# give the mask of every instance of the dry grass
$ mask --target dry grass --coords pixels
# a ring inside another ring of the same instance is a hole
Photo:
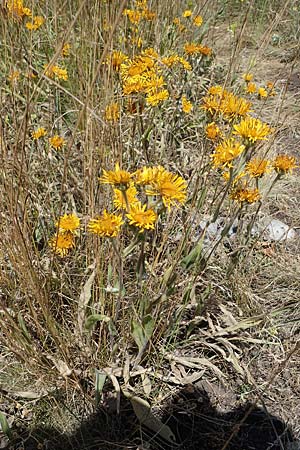
[[[299,159],[299,111],[296,103],[300,88],[295,77],[299,71],[299,52],[296,46],[299,25],[293,11],[299,7],[292,0],[282,5],[273,2],[198,2],[193,14],[202,14],[204,21],[202,27],[181,32],[172,20],[183,13],[182,3],[148,1],[148,8],[156,13],[156,20],[140,22],[136,36],[129,20],[123,13],[129,2],[95,1],[91,8],[87,1],[72,1],[68,5],[56,0],[45,5],[33,1],[27,6],[47,20],[41,28],[31,33],[24,26],[26,19],[14,20],[6,7],[1,9],[1,96],[0,165],[1,224],[0,263],[1,347],[3,354],[0,385],[5,404],[20,403],[19,412],[3,411],[16,422],[40,424],[42,416],[59,431],[70,432],[90,414],[96,401],[107,407],[110,394],[117,412],[125,395],[135,395],[148,401],[154,409],[162,407],[178,388],[195,383],[201,379],[220,383],[236,394],[234,408],[245,399],[264,404],[285,420],[297,415],[296,394],[300,387],[296,375],[282,385],[288,370],[297,369],[296,353],[291,352],[299,343],[299,235],[291,242],[271,243],[249,237],[246,226],[262,216],[277,218],[298,230],[300,193],[298,170],[278,180],[260,206],[236,204],[226,195],[233,189],[232,178],[226,184],[220,171],[212,167],[210,156],[216,146],[205,136],[205,126],[212,118],[199,107],[210,86],[220,84],[237,95],[244,95],[243,73],[252,71],[259,86],[274,80],[277,95],[263,100],[252,97],[254,115],[276,127],[276,132],[265,145],[258,145],[261,154],[273,160],[278,153],[287,153]],[[98,183],[103,170],[113,170],[116,162],[132,172],[144,166],[161,166],[187,180],[188,194],[186,204],[158,211],[159,219],[154,229],[141,234],[126,226],[121,236],[111,239],[98,238],[87,231],[89,221],[105,209],[113,210],[110,187]],[[114,48],[134,57],[142,51],[131,36],[145,39],[142,48],[153,47],[162,57],[177,52],[192,63],[192,71],[162,67],[170,98],[158,106],[147,106],[144,94],[132,95],[133,108],[128,114],[129,100],[123,94],[120,77],[106,61]],[[48,245],[60,216],[72,212],[80,217],[82,226],[73,249],[62,259]],[[204,243],[203,220],[215,221],[211,218],[223,220],[223,232],[210,248]],[[184,54],[183,44],[198,40],[213,48],[214,57],[189,57]],[[69,80],[52,78],[44,67],[49,63],[67,68]],[[115,122],[105,119],[105,107],[113,101],[120,105],[121,115]],[[50,147],[48,138],[56,134],[64,137],[65,145],[60,151]],[[185,94],[194,106],[190,114],[182,113],[181,96]],[[37,140],[32,139],[32,131],[44,126],[48,136]],[[233,122],[217,119],[229,138]],[[262,192],[268,192],[273,180],[267,177],[261,184]],[[61,53],[64,43],[70,43],[70,55],[62,57]],[[283,61],[279,55],[288,44],[290,51]],[[271,15],[274,20],[262,31],[261,27]],[[235,238],[230,237],[230,227],[237,224]],[[107,378],[102,397],[101,376]],[[259,19],[253,23],[253,11],[259,11]],[[249,386],[249,394],[242,395],[243,385]],[[16,70],[21,73],[14,81],[11,76]],[[296,429],[296,418],[288,421]],[[33,411],[27,418],[24,409]],[[50,413],[54,405],[59,413]]]

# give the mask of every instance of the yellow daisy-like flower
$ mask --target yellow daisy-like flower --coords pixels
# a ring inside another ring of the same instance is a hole
[[[241,97],[236,96],[232,93],[224,92],[221,104],[220,109],[222,113],[229,121],[233,119],[238,116],[246,116],[251,109],[252,103]]]
[[[72,233],[68,232],[57,232],[48,242],[49,247],[57,254],[61,257],[65,257],[68,253],[75,245],[74,235]]]
[[[69,80],[68,79],[68,75],[67,70],[62,68],[57,65],[50,65],[45,66],[45,75],[49,77],[50,78],[52,78],[56,77],[57,79],[61,79],[65,81]]]
[[[213,86],[212,86],[208,89],[208,93],[212,95],[217,95],[221,96],[225,93],[227,93],[227,91],[220,85],[215,85]]]
[[[77,216],[77,215],[73,213],[71,214],[64,214],[64,215],[60,217],[59,221],[56,222],[56,226],[59,230],[59,232],[68,232],[75,235],[80,226],[80,220]]]
[[[195,26],[200,27],[202,25],[203,21],[203,20],[202,16],[198,15],[194,17],[193,22]]]
[[[272,163],[273,167],[278,174],[282,175],[292,171],[293,169],[297,168],[296,159],[295,157],[282,154],[283,155],[278,155]]]
[[[119,233],[122,226],[124,222],[122,216],[114,214],[108,213],[105,209],[102,215],[90,220],[88,226],[88,231],[101,237],[116,237]]]
[[[235,131],[232,133],[238,135],[254,144],[257,140],[267,140],[268,135],[275,131],[266,124],[262,122],[258,119],[250,117],[246,117],[246,118],[242,120],[239,124],[233,126]]]
[[[251,204],[257,201],[261,198],[258,188],[250,189],[246,187],[238,187],[231,193],[230,198],[241,203],[246,203]]]
[[[251,82],[247,83],[247,84],[245,89],[247,93],[252,94],[257,92],[257,87],[255,83]]]
[[[128,58],[125,54],[120,51],[113,51],[113,52],[109,58],[108,58],[107,62],[111,64],[112,68],[117,72],[119,72],[122,64],[127,60],[128,60]]]
[[[221,131],[217,124],[214,122],[212,122],[208,124],[205,129],[206,137],[211,140],[215,140],[222,135]]]
[[[118,103],[113,102],[113,103],[110,104],[106,106],[105,110],[104,115],[106,121],[116,122],[120,117],[120,107]]]
[[[247,82],[251,82],[253,79],[253,74],[249,73],[244,73],[246,74],[243,74],[242,78]]]
[[[36,131],[32,132],[32,138],[35,140],[40,139],[40,138],[45,136],[47,133],[46,129],[43,127],[39,127]]]
[[[182,204],[185,203],[187,194],[187,184],[185,180],[181,177],[175,174],[173,174],[163,169],[162,171],[158,171],[154,180],[150,184],[150,188],[146,190],[146,195],[155,196],[161,196],[163,204],[166,208],[170,210],[170,207],[178,203]]]
[[[66,141],[62,137],[58,135],[54,135],[53,137],[49,138],[49,142],[51,146],[57,150],[61,150],[64,145],[65,145]]]
[[[238,141],[232,138],[230,138],[221,142],[215,149],[214,153],[210,155],[213,160],[213,167],[221,167],[223,168],[228,167],[232,167],[232,163],[234,159],[238,158],[244,150],[245,146]]]
[[[249,175],[254,178],[260,178],[266,173],[270,172],[269,163],[269,161],[267,160],[256,158],[252,158],[246,165],[246,170]]]
[[[157,219],[157,215],[155,211],[151,209],[146,210],[147,204],[143,205],[139,202],[133,205],[132,205],[129,212],[126,216],[129,220],[130,225],[133,225],[139,228],[141,233],[146,229],[154,229],[155,223]]]
[[[28,30],[30,30],[34,31],[41,27],[43,25],[45,21],[44,17],[40,16],[35,16],[32,18],[32,22],[27,22],[26,25],[25,25]]]
[[[151,185],[157,178],[159,174],[160,174],[168,172],[161,166],[157,166],[153,167],[144,167],[140,169],[135,172],[135,179],[137,184],[145,186],[146,185]]]
[[[192,11],[190,10],[185,10],[182,15],[182,17],[187,18],[191,17],[192,15]]]
[[[129,207],[130,209],[132,205],[133,205],[138,202],[137,195],[137,190],[134,185],[134,183],[130,183],[130,187],[123,191],[118,189],[114,189],[114,198],[113,202],[116,209],[121,210],[119,209],[125,210]]]
[[[100,182],[104,184],[110,184],[116,186],[124,186],[128,187],[132,178],[134,174],[121,169],[118,163],[116,163],[114,171],[109,171],[103,170],[103,175],[99,179]]]
[[[16,70],[12,71],[11,71],[9,76],[8,77],[9,80],[11,84],[14,84],[18,82],[20,78],[20,71]]]
[[[261,86],[258,90],[258,95],[259,99],[266,98],[268,97],[268,93],[266,89],[262,87]]]
[[[189,114],[193,108],[193,106],[191,102],[187,100],[186,96],[184,94],[181,99],[182,107],[183,112],[187,114]]]
[[[62,48],[61,53],[62,56],[64,57],[68,57],[70,54],[70,49],[71,47],[69,43],[65,43]]]
[[[23,0],[6,0],[6,7],[9,13],[18,19],[21,19],[25,16],[30,17],[31,15],[31,10],[23,5]]]
[[[146,100],[147,104],[148,104],[152,106],[156,106],[160,103],[168,99],[169,97],[169,93],[168,91],[164,89],[151,95],[147,95]]]

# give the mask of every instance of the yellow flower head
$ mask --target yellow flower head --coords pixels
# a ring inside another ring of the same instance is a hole
[[[196,44],[192,42],[193,43],[186,43],[184,46],[184,50],[186,54],[191,55],[198,54],[202,54],[206,56],[210,56],[212,53],[212,49],[206,46],[202,46],[201,44]]]
[[[36,131],[32,132],[32,138],[35,140],[40,139],[40,138],[45,136],[47,133],[46,129],[43,127],[39,127]]]
[[[44,23],[45,21],[44,17],[40,16],[34,16],[31,22],[27,22],[26,25],[25,25],[28,30],[30,30],[34,31],[41,27]]]
[[[99,179],[100,182],[104,184],[110,184],[117,187],[120,186],[124,186],[128,187],[132,178],[134,174],[132,174],[124,170],[120,169],[119,165],[117,162],[115,166],[115,171],[109,171],[103,170],[103,175]]]
[[[68,57],[70,54],[70,49],[71,47],[69,43],[65,43],[62,48],[61,53],[62,56],[64,57]]]
[[[144,167],[140,169],[135,172],[135,179],[137,184],[145,186],[146,185],[151,185],[157,179],[158,175],[166,172],[164,168],[161,166],[157,166],[153,167]]]
[[[31,15],[31,10],[23,5],[23,0],[6,0],[6,7],[8,11],[11,15],[17,19],[23,19],[24,16],[30,17]]]
[[[210,155],[213,160],[213,167],[221,167],[223,168],[228,167],[232,167],[232,163],[234,159],[238,158],[244,150],[245,146],[238,141],[232,138],[230,138],[221,142],[215,149],[214,153]]]
[[[253,79],[253,74],[249,73],[244,73],[246,74],[243,74],[242,78],[247,82],[251,82]]]
[[[49,138],[49,142],[51,146],[52,147],[56,149],[56,150],[60,150],[65,144],[65,142],[64,138],[63,138],[58,135],[52,136],[54,137]]]
[[[69,80],[68,79],[68,74],[66,69],[61,68],[57,65],[46,65],[45,68],[45,75],[49,77],[50,78],[54,78],[61,79],[65,81]]]
[[[133,205],[138,202],[137,195],[137,190],[135,187],[133,182],[131,182],[129,187],[126,190],[114,189],[114,198],[113,202],[116,209],[121,210],[119,209],[125,210],[129,207],[130,209],[132,205]]]
[[[51,147],[55,148],[56,150],[60,150],[65,145],[66,141],[62,137],[58,135],[54,135],[53,137],[49,138],[49,142]]]
[[[129,212],[126,216],[129,220],[130,225],[133,225],[139,228],[141,233],[146,229],[154,229],[155,223],[157,219],[157,215],[155,211],[151,209],[146,210],[146,204],[142,206],[140,202],[136,202],[138,203],[132,205]]]
[[[195,26],[200,27],[202,25],[203,21],[203,20],[202,16],[198,15],[194,17],[193,22]]]
[[[126,9],[123,11],[123,15],[128,17],[129,21],[133,24],[135,25],[139,24],[140,21],[142,17],[142,15],[140,11],[130,9]]]
[[[58,255],[61,257],[63,257],[67,255],[70,249],[74,247],[75,245],[74,235],[72,233],[68,232],[57,232],[48,242],[49,247]]]
[[[238,116],[246,116],[250,110],[252,104],[248,101],[241,97],[236,96],[232,93],[224,92],[221,104],[220,109],[223,115],[229,120],[231,120]]]
[[[245,88],[246,92],[250,94],[256,93],[257,89],[257,87],[255,83],[251,82],[247,83],[247,84]]]
[[[257,188],[250,189],[245,186],[243,187],[239,187],[237,188],[231,193],[230,198],[241,203],[246,203],[251,204],[257,201],[261,198],[259,191]]]
[[[124,222],[121,216],[119,215],[107,213],[105,209],[102,215],[90,220],[88,226],[88,231],[101,237],[116,237],[119,233],[122,226]]]
[[[156,106],[160,103],[168,99],[169,97],[169,93],[166,89],[159,91],[151,95],[147,95],[146,100],[147,104],[151,105],[152,106]]]
[[[191,17],[192,15],[192,11],[190,10],[185,10],[182,15],[182,17],[187,18]]]
[[[272,164],[276,172],[281,175],[285,174],[289,172],[292,172],[293,169],[297,168],[296,160],[295,157],[282,154],[283,155],[278,155],[275,159]]]
[[[77,216],[76,214],[64,214],[64,215],[60,217],[59,221],[57,221],[56,226],[58,228],[59,232],[68,232],[75,235],[80,226],[80,220]]]
[[[246,117],[246,118],[242,120],[239,124],[233,126],[235,131],[232,133],[238,135],[252,143],[254,143],[259,140],[267,140],[267,136],[275,131],[266,124],[262,122],[258,119],[250,117]]]
[[[266,89],[262,87],[261,86],[258,90],[258,95],[259,99],[266,98],[268,97],[268,93]]]
[[[211,140],[214,140],[221,136],[221,131],[217,124],[214,122],[212,122],[208,124],[205,129],[206,137]]]
[[[213,85],[215,86],[211,86],[208,90],[208,93],[212,95],[217,95],[221,96],[225,93],[226,95],[227,91],[220,85]]]
[[[256,158],[252,158],[246,165],[246,170],[249,175],[254,178],[261,178],[264,174],[269,172],[270,170],[269,165],[269,161],[267,160]]]
[[[117,72],[119,72],[121,67],[121,63],[122,65],[128,58],[125,54],[120,51],[113,51],[113,52],[109,58],[108,58],[107,62],[109,62],[114,70]]]
[[[163,169],[164,170],[158,170],[154,179],[149,183],[150,185],[149,189],[146,190],[146,194],[152,196],[161,196],[162,201],[166,208],[170,209],[171,205],[176,205],[176,203],[185,203],[187,194],[186,192],[187,188],[187,184],[185,180],[181,177],[175,174],[173,174]]]
[[[182,107],[183,112],[187,114],[189,114],[193,108],[193,106],[191,102],[187,100],[186,96],[184,94],[181,99]]]
[[[9,76],[8,78],[11,83],[12,84],[13,84],[17,83],[20,78],[20,71],[16,70],[12,71],[11,71]]]
[[[114,102],[106,106],[104,116],[106,121],[116,122],[119,119],[120,115],[120,107],[118,103]]]

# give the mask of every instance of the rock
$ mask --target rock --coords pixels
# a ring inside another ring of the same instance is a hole
[[[257,235],[262,234],[262,237],[268,241],[283,242],[281,241],[291,240],[296,237],[296,231],[292,228],[283,222],[277,219],[265,219],[260,221],[255,225],[253,226],[252,231],[252,235]]]

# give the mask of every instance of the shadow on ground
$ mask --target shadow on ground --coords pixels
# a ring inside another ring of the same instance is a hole
[[[22,432],[17,441],[7,448],[13,449],[38,450],[114,450],[118,449],[127,450],[171,450],[175,449],[188,450],[291,450],[299,448],[289,427],[279,418],[272,415],[262,408],[249,404],[222,413],[213,406],[206,391],[196,389],[191,386],[178,392],[160,414],[160,419],[169,426],[176,437],[176,443],[166,442],[146,429],[141,429],[129,402],[122,398],[120,415],[110,414],[102,408],[81,425],[74,434],[69,436],[58,433],[55,429],[37,428],[28,432]]]

